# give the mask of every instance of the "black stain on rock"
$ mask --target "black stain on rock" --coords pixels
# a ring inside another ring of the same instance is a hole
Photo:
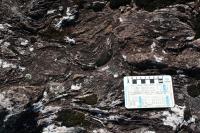
[[[190,96],[194,97],[198,97],[200,94],[200,83],[196,83],[198,84],[193,84],[189,86],[188,85],[187,91]]]
[[[134,1],[138,7],[143,8],[145,10],[150,11],[154,11],[154,10],[166,7],[170,5],[178,4],[182,4],[193,1],[194,0],[166,0],[168,1],[164,0],[134,0]]]
[[[110,0],[110,6],[112,9],[116,9],[120,7],[121,6],[125,6],[131,3],[131,0]]]
[[[63,110],[59,112],[58,111],[58,116],[56,120],[63,123],[61,124],[67,127],[76,126],[80,125],[83,126],[87,125],[88,122],[85,120],[85,114],[79,111],[69,110],[71,109],[65,109],[67,110]]]
[[[38,126],[37,122],[37,118],[38,114],[36,111],[35,113],[32,107],[31,107],[22,112],[18,114],[14,114],[14,115],[9,117],[8,119],[0,129],[0,132],[3,133],[16,133],[16,130],[19,133],[38,133],[42,131],[43,126]]]

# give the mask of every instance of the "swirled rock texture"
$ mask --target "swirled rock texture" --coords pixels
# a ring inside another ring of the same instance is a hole
[[[0,7],[0,102],[0,133],[118,133],[167,133],[200,132],[200,108],[199,104],[200,100],[200,18],[199,2],[195,1],[169,0],[165,2],[161,0],[97,0],[1,0]],[[134,76],[139,75],[159,75],[162,74],[167,74],[172,76],[176,106],[174,108],[164,109],[155,109],[127,110],[124,105],[123,88],[123,77],[130,75]]]

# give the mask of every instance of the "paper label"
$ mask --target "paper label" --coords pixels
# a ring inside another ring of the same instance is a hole
[[[167,75],[161,75],[157,76],[128,76],[124,77],[124,85],[125,103],[125,107],[129,109],[140,108],[164,108],[173,107],[174,105],[174,96],[173,91],[172,80],[171,76]]]

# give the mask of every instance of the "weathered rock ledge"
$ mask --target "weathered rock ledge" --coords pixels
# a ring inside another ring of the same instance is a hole
[[[179,0],[169,0],[165,2],[161,0],[101,0],[97,1],[91,0],[2,0],[0,4],[0,107],[0,133],[83,133],[87,132],[96,133],[165,133],[176,132],[180,133],[187,132],[200,132],[200,108],[199,104],[200,100],[200,22],[200,11],[197,3],[193,1]],[[128,110],[124,107],[123,88],[122,78],[127,75],[158,75],[161,74],[167,74],[173,76],[173,81],[176,106],[170,109],[160,109]]]

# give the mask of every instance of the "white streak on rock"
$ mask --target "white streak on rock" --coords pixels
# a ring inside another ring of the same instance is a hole
[[[116,73],[112,76],[115,78],[119,77],[119,75],[120,74]]]
[[[49,91],[50,93],[55,95],[56,96],[57,96],[65,91],[65,88],[62,84],[58,83],[51,83],[49,86]]]
[[[36,112],[41,110],[43,107],[44,106],[42,101],[40,101],[38,102],[33,104],[34,110],[35,112],[36,110]]]
[[[124,20],[120,17],[119,16],[119,21],[122,23]]]
[[[122,100],[118,99],[114,101],[112,101],[111,106],[112,107],[113,107],[122,103]]]
[[[114,71],[110,70],[110,66],[106,65],[108,66],[105,66],[99,69],[98,71],[101,72],[105,72],[109,74],[113,75],[114,78],[118,78],[119,76],[120,75],[116,72],[112,72]]]
[[[107,38],[106,42],[109,47],[111,43],[111,42],[110,38]]]
[[[155,51],[156,43],[154,41],[151,46],[151,52],[154,52]]]
[[[194,36],[190,36],[192,37],[187,37],[186,40],[190,40],[189,41],[194,39]]]
[[[75,19],[75,16],[71,13],[70,8],[71,7],[67,7],[66,15],[61,18],[59,22],[54,26],[59,29],[60,27],[61,29],[61,23],[62,25],[63,21],[67,20],[71,20]]]
[[[153,30],[155,33],[159,33],[159,31],[157,30]]]
[[[9,24],[7,23],[3,24],[7,27],[13,27]]]
[[[166,117],[161,120],[163,120],[163,124],[166,125],[173,127],[173,130],[176,130],[177,126],[179,126],[186,125],[186,126],[191,123],[194,123],[195,122],[195,118],[193,117],[192,117],[187,121],[184,120],[184,111],[186,107],[185,106],[181,106],[175,105],[175,107],[171,108],[171,112],[167,111],[164,111],[162,114],[162,116]]]
[[[164,57],[159,57],[155,55],[154,56],[154,57],[157,63],[158,61],[159,63],[162,62],[163,58]]]
[[[42,120],[41,118],[38,122],[38,125],[47,124],[48,123],[49,124],[53,123],[53,120],[57,118],[57,117],[56,113],[61,110],[61,107],[55,106],[47,106],[43,107],[40,111],[41,114],[42,112],[43,118]]]
[[[29,50],[30,51],[32,52],[34,49],[33,47],[30,47]]]
[[[126,61],[127,60],[127,56],[126,55],[122,55],[123,59]]]
[[[1,39],[0,42],[0,44],[4,41]]]
[[[165,50],[162,50],[163,55],[164,54],[167,54]]]
[[[107,118],[112,121],[116,121],[122,117],[124,116],[116,115],[111,115]]]
[[[52,14],[57,10],[49,10],[48,9],[47,14]]]
[[[50,125],[45,128],[44,128],[42,133],[73,133],[68,131],[70,130],[70,129],[64,126],[59,127],[54,124],[52,124]]]
[[[84,128],[80,127],[72,127],[58,126],[54,124],[52,124],[44,128],[42,133],[76,133],[84,131]]]
[[[5,31],[10,27],[12,27],[10,24],[6,23],[4,24],[0,24],[0,30],[4,30]]]
[[[10,111],[12,111],[13,108],[12,103],[10,100],[10,99],[5,97],[5,92],[1,92],[3,93],[0,93],[0,105],[4,108],[5,108]]]
[[[4,29],[4,28],[3,24],[0,24],[0,30]]]
[[[19,66],[19,68],[21,71],[25,71],[26,68],[21,66]]]
[[[25,39],[21,39],[21,44],[22,46],[26,46],[29,42],[29,41]]]
[[[67,36],[65,36],[64,39],[67,43],[74,44],[76,43],[74,39],[70,38]]]
[[[92,133],[111,133],[105,129],[101,128],[99,129],[93,130]]]
[[[172,129],[175,130],[177,126],[183,122],[184,118],[184,112],[185,106],[182,107],[177,105],[173,108],[171,108],[172,113],[171,113],[168,111],[164,111],[162,115],[166,117],[161,120],[163,120],[163,124],[166,125],[168,125],[174,128]]]
[[[144,133],[157,133],[154,131],[144,131]]]
[[[10,43],[8,42],[4,42],[4,46],[8,47],[9,45],[10,47]]]
[[[71,90],[75,90],[76,91],[81,89],[82,88],[81,83],[79,84],[73,85],[71,86]]]
[[[1,58],[0,60],[0,67],[5,68],[17,68],[17,66],[11,63],[9,63],[5,61],[4,62]]]
[[[107,64],[107,66],[100,68],[102,69],[98,70],[102,72],[108,70],[110,68]]]
[[[155,39],[157,40],[162,40],[166,38],[162,36],[161,36],[160,36]]]

